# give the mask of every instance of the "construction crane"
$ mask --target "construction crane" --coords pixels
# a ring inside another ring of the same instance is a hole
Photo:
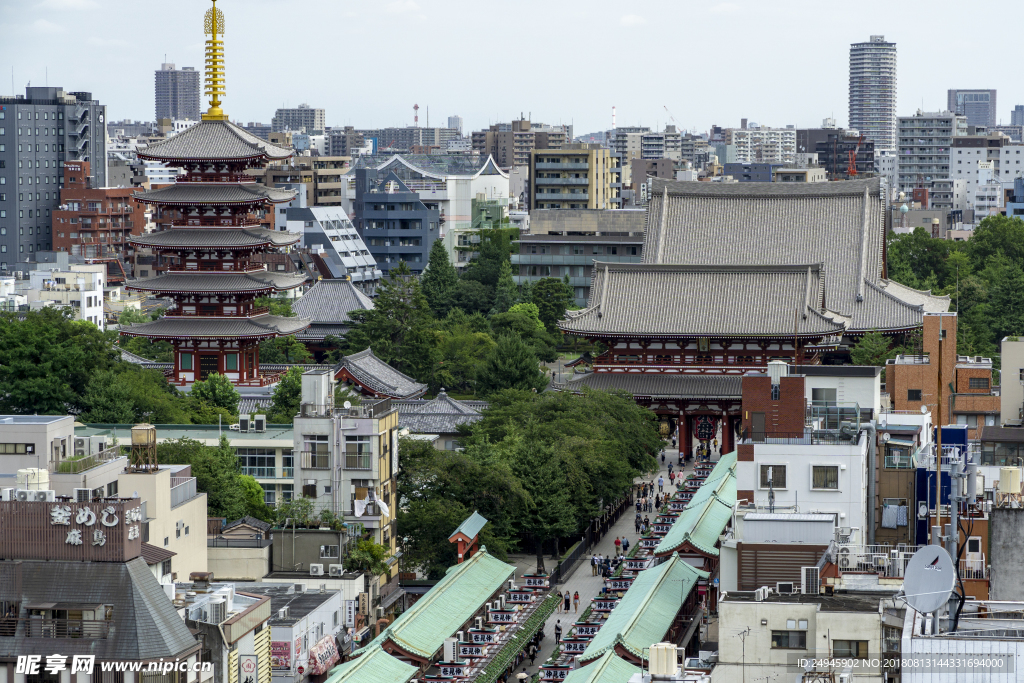
[[[663,107],[668,115],[673,124],[677,125],[678,127],[678,124],[674,118],[674,117],[670,111],[667,107],[667,106],[663,105]]]
[[[848,162],[847,175],[851,177],[858,175],[857,167],[857,156],[859,153],[860,148],[865,139],[865,135],[861,135],[858,140],[855,149],[848,152]]]

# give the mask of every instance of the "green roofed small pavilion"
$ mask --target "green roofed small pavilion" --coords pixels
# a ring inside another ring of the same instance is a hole
[[[478,541],[479,533],[488,521],[475,510],[449,537],[449,542],[457,544],[458,550],[458,562],[461,563],[466,559],[475,551]]]

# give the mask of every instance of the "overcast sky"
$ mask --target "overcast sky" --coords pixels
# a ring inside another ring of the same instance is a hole
[[[270,122],[276,107],[305,103],[326,109],[326,124],[371,127],[412,125],[414,103],[420,104],[420,125],[424,125],[428,106],[432,125],[443,126],[450,114],[462,115],[466,132],[524,114],[544,123],[573,123],[577,134],[610,128],[613,104],[619,125],[664,126],[669,120],[666,105],[682,129],[705,131],[713,124],[737,126],[741,117],[766,125],[818,126],[827,115],[846,125],[849,44],[879,33],[898,44],[899,113],[945,108],[948,87],[998,89],[998,119],[1007,124],[1013,105],[1024,102],[1024,81],[1018,77],[1020,3],[992,0],[972,6],[959,0],[828,2],[797,0],[655,0],[624,2],[601,0],[523,0],[499,3],[464,0],[302,0],[221,0],[226,19],[227,96],[223,106],[233,120]],[[154,118],[153,73],[165,59],[179,66],[203,67],[203,16],[209,0],[140,1],[114,0],[0,0],[0,95],[15,91],[22,95],[27,82],[90,92],[108,107],[109,120]]]

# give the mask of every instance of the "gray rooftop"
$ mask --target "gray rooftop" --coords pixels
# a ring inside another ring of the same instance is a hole
[[[459,424],[469,424],[482,418],[479,406],[470,405],[451,398],[442,390],[434,400],[418,402],[407,401],[396,404],[399,411],[399,428],[406,428],[415,433],[428,434],[452,434],[457,432]]]
[[[49,424],[63,420],[68,419],[69,416],[63,415],[0,415],[0,425],[7,424]]]
[[[288,290],[302,285],[306,279],[306,274],[281,273],[263,270],[251,272],[219,272],[197,271],[193,272],[173,271],[150,279],[129,281],[126,289],[162,293],[217,293],[268,292]]]
[[[163,141],[152,144],[138,151],[139,158],[161,161],[171,163],[189,161],[218,160],[276,160],[290,158],[293,151],[275,146],[227,121],[205,120]]]
[[[238,248],[268,246],[285,246],[299,242],[300,236],[289,232],[273,231],[256,227],[243,228],[205,227],[201,228],[174,228],[158,232],[135,236],[130,239],[131,243],[146,246],[169,247],[217,247]]]
[[[267,314],[251,317],[223,318],[206,318],[197,316],[193,318],[161,318],[152,322],[133,325],[120,329],[122,335],[162,339],[187,338],[270,338],[282,335],[292,334],[308,327],[310,321],[301,319],[277,316]]]
[[[782,336],[824,337],[842,333],[846,328],[846,320],[828,310],[829,304],[824,291],[826,278],[820,265],[729,266],[610,263],[595,263],[588,308],[567,313],[559,328],[570,333],[669,337]]]
[[[314,323],[325,323],[344,324],[352,322],[348,314],[355,310],[369,310],[373,308],[373,302],[355,286],[351,280],[335,279],[325,279],[317,282],[292,304],[292,310],[298,316],[310,319]]]
[[[271,605],[272,617],[270,621],[271,625],[285,625],[292,624],[306,616],[336,595],[337,591],[328,590],[322,593],[315,591],[295,592],[294,585],[290,584],[276,584],[272,583],[254,584],[236,584],[236,590],[243,593],[267,596],[271,598]],[[277,616],[280,609],[288,607],[288,614],[287,618],[282,619]]]
[[[709,399],[718,398],[737,399],[741,398],[741,377],[728,375],[693,375],[650,373],[590,373],[566,382],[563,390],[578,392],[585,387],[605,391],[624,391],[635,396],[664,397],[677,397],[699,399]]]
[[[825,276],[825,306],[852,320],[850,331],[897,330],[918,327],[925,311],[948,310],[949,297],[937,297],[889,282],[882,277],[886,203],[878,178],[824,183],[722,183],[688,182],[654,179],[643,252],[644,263],[742,265],[785,265],[797,263],[822,263]]]
[[[164,205],[225,204],[259,204],[269,202],[277,203],[291,201],[297,194],[292,190],[268,187],[258,183],[195,183],[177,182],[158,189],[134,193],[133,197],[143,202]]]
[[[27,617],[28,610],[34,607],[46,609],[45,605],[87,606],[112,605],[112,626],[107,638],[66,638],[57,643],[50,638],[27,638],[21,633],[13,637],[0,637],[0,659],[13,661],[16,656],[33,654],[94,655],[101,661],[122,660],[127,661],[173,659],[198,648],[198,644],[141,556],[124,563],[98,562],[21,561],[20,593],[14,593],[17,585],[0,586],[0,599],[20,603],[21,617]]]
[[[816,595],[794,594],[772,594],[760,602],[768,604],[818,604],[821,612],[859,612],[878,613],[880,601],[886,599],[877,593],[838,593],[831,596],[822,594]],[[754,591],[731,591],[720,599],[724,602],[756,602]],[[892,592],[895,593],[895,587]]]
[[[417,382],[412,378],[398,371],[373,354],[372,349],[369,348],[363,351],[344,357],[337,370],[346,369],[356,381],[375,393],[394,398],[416,398],[426,392],[428,385]]]

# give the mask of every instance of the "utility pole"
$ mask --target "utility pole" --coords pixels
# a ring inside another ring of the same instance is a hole
[[[751,628],[749,626],[744,630],[736,634],[741,638],[742,648],[742,665],[741,667],[742,683],[746,683],[745,674],[745,639],[750,632],[751,632]]]
[[[935,462],[936,474],[935,491],[935,501],[936,519],[932,534],[931,544],[941,544],[941,488],[942,430],[941,419],[942,411],[943,345],[942,314],[939,313],[938,356],[937,360],[938,366],[937,378],[936,413],[934,421],[936,432],[936,438],[937,444]]]

